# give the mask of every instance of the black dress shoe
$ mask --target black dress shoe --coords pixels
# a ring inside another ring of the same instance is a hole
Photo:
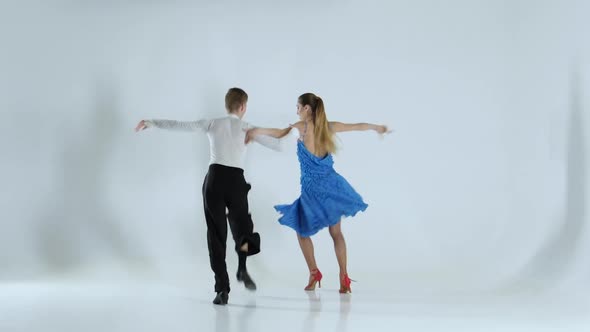
[[[214,304],[219,305],[224,305],[228,303],[228,299],[229,297],[227,292],[225,291],[220,291],[222,292],[218,292],[214,300],[213,301]]]
[[[239,270],[237,273],[237,280],[243,282],[247,290],[256,290],[256,285],[249,275],[247,271],[245,270]]]

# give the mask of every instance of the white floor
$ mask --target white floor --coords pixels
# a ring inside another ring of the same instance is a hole
[[[305,292],[299,288],[272,288],[249,292],[236,285],[230,295],[230,304],[222,307],[210,304],[214,296],[209,287],[168,285],[155,283],[132,283],[108,284],[70,282],[58,283],[38,283],[0,283],[0,331],[86,332],[101,331],[175,332],[228,331],[282,332],[293,331],[492,331],[590,331],[590,305],[585,294],[538,294],[435,296],[370,292],[360,289],[348,295],[339,295],[336,288],[323,288],[314,292]]]

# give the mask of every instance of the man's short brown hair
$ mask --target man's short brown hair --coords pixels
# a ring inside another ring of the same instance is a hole
[[[231,113],[237,110],[237,109],[248,101],[248,96],[246,92],[240,88],[234,87],[235,88],[230,88],[226,94],[225,99],[225,106],[227,111]]]

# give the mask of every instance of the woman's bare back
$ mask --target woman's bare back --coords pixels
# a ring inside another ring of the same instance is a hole
[[[326,154],[317,154],[315,148],[316,144],[315,143],[315,138],[313,134],[315,127],[312,122],[307,123],[302,121],[295,124],[294,127],[298,129],[300,134],[299,140],[301,140],[308,151],[319,158],[323,158]]]

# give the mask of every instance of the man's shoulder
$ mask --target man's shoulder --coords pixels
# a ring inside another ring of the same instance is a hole
[[[240,129],[245,130],[253,128],[254,126],[250,123],[238,117],[237,117],[229,115],[226,116],[221,116],[213,118],[210,121],[210,125],[213,127],[226,126],[230,125],[229,126],[233,127],[237,124]]]

